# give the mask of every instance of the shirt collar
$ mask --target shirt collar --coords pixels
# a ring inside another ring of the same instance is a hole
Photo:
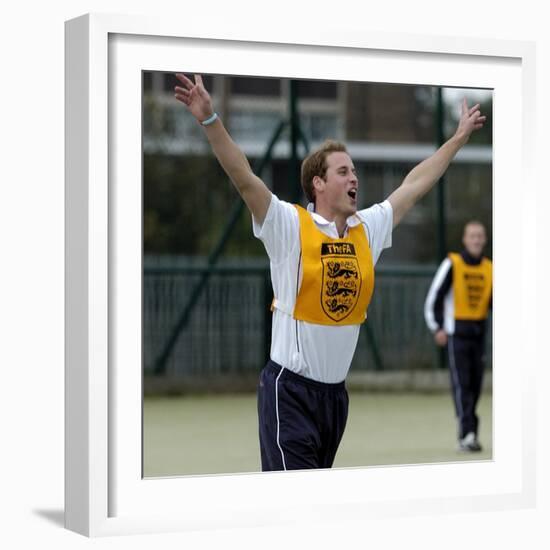
[[[461,255],[467,265],[479,265],[483,259],[483,255],[479,256],[480,257],[475,257],[468,253],[467,249],[463,249],[461,253]]]
[[[315,212],[314,203],[309,202],[307,206],[307,211],[311,213],[314,220],[317,224],[322,225],[329,225],[332,223],[319,214]],[[357,213],[347,218],[346,222],[349,227],[353,227],[361,223],[361,221],[357,215]]]

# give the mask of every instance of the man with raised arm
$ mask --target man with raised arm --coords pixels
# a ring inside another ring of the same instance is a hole
[[[361,324],[365,321],[374,286],[374,266],[384,248],[391,246],[391,231],[415,203],[434,186],[473,131],[482,127],[486,117],[481,115],[478,104],[471,108],[463,101],[461,119],[454,135],[431,156],[415,167],[396,190],[384,201],[364,210],[357,211],[359,183],[353,162],[342,143],[328,140],[302,162],[301,183],[309,203],[307,209],[279,200],[253,172],[245,156],[229,135],[217,113],[199,75],[195,75],[194,82],[183,74],[176,74],[181,85],[175,87],[175,95],[202,126],[215,155],[252,214],[254,235],[263,242],[269,257],[274,296],[270,360],[261,372],[258,387],[258,417],[262,471],[331,467],[346,424],[348,409],[348,398],[345,381],[355,350]]]

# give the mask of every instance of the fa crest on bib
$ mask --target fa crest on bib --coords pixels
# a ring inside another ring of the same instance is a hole
[[[321,302],[322,309],[328,317],[334,321],[338,322],[346,318],[354,309],[357,304],[361,288],[361,276],[360,267],[355,254],[355,249],[353,243],[322,243],[321,258],[323,268]]]

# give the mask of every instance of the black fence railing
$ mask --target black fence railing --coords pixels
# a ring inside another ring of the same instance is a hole
[[[196,304],[184,329],[179,333],[166,363],[165,374],[177,377],[211,377],[220,374],[258,372],[265,362],[269,352],[271,328],[271,314],[268,307],[273,299],[268,266],[219,266],[214,268],[199,299]],[[435,270],[433,266],[412,268],[380,267],[376,270],[376,284],[366,323],[362,328],[352,366],[353,370],[371,370],[381,367],[386,370],[398,370],[435,368],[439,367],[439,355],[424,321],[423,312],[424,301]],[[148,267],[144,269],[143,286],[143,359],[145,374],[151,374],[158,358],[193,290],[207,268],[202,266]],[[380,363],[375,362],[375,351],[379,353]],[[488,341],[489,356],[491,347]]]

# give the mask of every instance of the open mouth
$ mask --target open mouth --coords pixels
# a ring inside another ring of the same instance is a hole
[[[350,189],[348,192],[348,196],[349,196],[354,200],[356,200],[357,194],[357,190],[355,189]]]

